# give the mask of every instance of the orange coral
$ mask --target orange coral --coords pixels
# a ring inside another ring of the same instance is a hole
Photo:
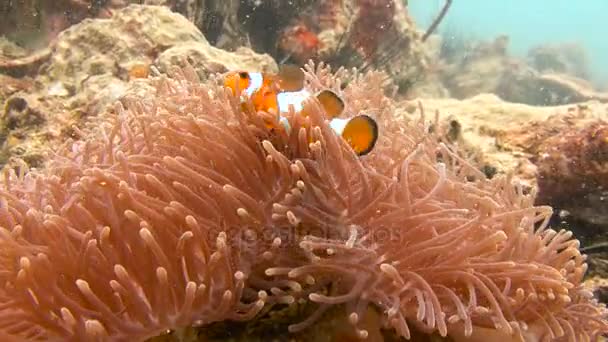
[[[489,330],[505,338],[559,338],[583,341],[608,331],[605,308],[597,304],[580,284],[587,265],[570,233],[547,228],[551,208],[532,206],[533,198],[503,176],[489,180],[430,133],[424,121],[407,122],[393,116],[392,102],[380,93],[384,75],[331,75],[327,69],[308,66],[306,87],[313,91],[329,88],[343,95],[349,116],[364,113],[376,117],[382,133],[373,152],[363,158],[357,157],[343,140],[332,132],[317,101],[307,102],[309,117],[288,116],[294,134],[269,138],[263,118],[242,114],[239,100],[214,84],[200,84],[192,68],[154,79],[156,91],[139,99],[125,100],[99,129],[56,154],[45,171],[34,171],[24,176],[9,175],[0,191],[0,334],[35,340],[137,340],[156,335],[167,329],[224,320],[249,320],[266,305],[306,300],[318,304],[318,311],[303,322],[291,325],[291,332],[307,328],[331,305],[344,303],[357,337],[364,338],[369,334],[360,324],[369,304],[381,309],[383,323],[409,338],[409,326],[455,336]],[[353,79],[343,91],[340,87],[345,76]]]

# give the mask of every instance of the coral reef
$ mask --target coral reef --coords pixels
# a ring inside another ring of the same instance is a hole
[[[418,32],[407,12],[407,7],[401,1],[389,0],[345,0],[245,1],[232,0],[222,1],[166,0],[115,0],[109,1],[87,0],[63,0],[52,3],[31,0],[18,5],[11,6],[4,15],[9,19],[28,17],[28,13],[34,13],[31,34],[23,34],[24,29],[18,26],[15,31],[25,36],[17,40],[31,46],[42,47],[54,40],[61,31],[87,18],[109,18],[120,9],[132,3],[163,6],[184,16],[202,32],[210,43],[216,47],[233,51],[241,47],[248,47],[259,53],[268,53],[279,61],[286,60],[301,65],[310,59],[322,61],[338,66],[385,69],[405,92],[411,85],[411,77],[420,78],[424,72],[426,55],[422,46],[423,35]],[[5,31],[15,30],[15,26],[7,25]]]
[[[331,26],[319,33],[324,48],[319,51],[319,59],[337,67],[358,67],[363,70],[371,68],[382,70],[389,74],[393,82],[397,84],[402,92],[407,92],[416,78],[421,78],[427,67],[427,56],[422,39],[422,35],[416,28],[408,13],[406,5],[399,1],[387,0],[357,0],[339,2],[341,11],[334,10],[335,16],[335,25]]]
[[[11,5],[3,14],[11,18],[21,18],[34,9],[40,24],[56,23],[51,31],[27,24],[43,38],[24,37],[33,41],[42,39],[43,43],[26,45],[49,46],[33,52],[4,44],[0,61],[0,72],[8,77],[0,90],[2,103],[26,103],[25,108],[5,106],[3,117],[36,115],[40,120],[20,119],[26,126],[12,126],[3,121],[0,125],[2,149],[0,156],[0,165],[4,165],[13,155],[37,167],[44,159],[44,146],[71,134],[71,126],[98,112],[131,88],[142,84],[127,83],[138,74],[148,75],[153,64],[165,72],[170,64],[181,64],[188,57],[203,79],[208,73],[239,69],[269,71],[276,70],[276,63],[267,55],[259,55],[242,45],[283,58],[282,52],[301,64],[310,58],[328,61],[333,65],[379,67],[389,72],[396,83],[407,89],[413,76],[424,70],[425,56],[419,35],[401,2],[345,1],[303,1],[297,2],[271,1],[262,3],[230,1],[209,2],[177,1],[147,1],[143,3],[161,6],[126,7],[131,1],[102,1],[64,0],[51,4],[32,1]],[[212,47],[209,42],[231,49],[232,53]],[[171,14],[169,10],[184,14],[191,22],[175,14]],[[15,29],[23,33],[21,28],[8,25],[5,30]],[[377,29],[373,38],[369,33],[374,27],[384,27]],[[356,49],[343,49],[356,43]],[[66,8],[74,9],[66,15]],[[104,18],[83,20],[90,17]]]
[[[37,72],[30,77],[21,75],[2,85],[0,93],[7,95],[0,127],[3,146],[0,164],[4,164],[10,156],[20,157],[33,166],[38,166],[44,159],[44,145],[54,145],[72,134],[71,126],[80,124],[86,117],[93,116],[132,88],[145,87],[145,83],[134,81],[129,83],[137,69],[147,69],[154,63],[162,71],[174,64],[179,64],[190,57],[202,78],[211,73],[244,68],[265,71],[277,70],[276,64],[268,55],[259,55],[246,48],[237,49],[234,53],[212,47],[196,27],[182,16],[171,12],[167,7],[131,5],[115,12],[111,18],[87,20],[71,27],[59,35],[42,57],[33,59],[29,56],[21,60],[11,60],[12,66],[6,70],[15,72],[17,66],[24,65]],[[30,68],[31,63],[40,64],[38,68]]]
[[[50,340],[115,339],[264,341],[287,334],[296,341],[373,340],[396,341],[408,336],[415,341],[496,341],[551,338],[578,340],[607,332],[605,310],[591,299],[591,287],[596,298],[605,302],[608,271],[608,212],[606,204],[608,171],[608,94],[594,90],[588,79],[585,51],[574,45],[546,45],[531,50],[526,60],[508,55],[509,37],[474,43],[472,37],[419,32],[407,12],[407,2],[387,0],[207,1],[183,0],[28,0],[0,3],[0,45],[0,165],[7,166],[0,197],[0,340]],[[381,136],[377,150],[359,160],[329,131],[316,102],[307,103],[313,115],[306,121],[290,116],[298,135],[268,134],[258,117],[244,114],[236,100],[216,84],[215,74],[232,70],[275,71],[280,62],[324,61],[333,67],[359,68],[334,74],[308,64],[307,86],[312,91],[330,87],[344,97],[348,116],[363,112],[380,121]],[[403,102],[394,102],[380,92],[392,82],[400,88]],[[441,113],[440,119],[429,120],[425,113]],[[592,279],[581,282],[588,265]],[[385,72],[364,74],[374,68]]]
[[[509,43],[508,37],[503,36],[497,38],[494,42],[488,43],[479,43],[467,56],[467,58],[461,60],[447,68],[444,74],[444,81],[449,89],[452,96],[460,99],[467,98],[482,93],[496,93],[501,84],[503,74],[518,66],[514,61],[510,60],[507,54],[508,43]]]
[[[357,15],[352,24],[353,28],[349,35],[350,43],[349,45],[356,50],[366,59],[368,59],[375,54],[380,45],[381,41],[388,38],[389,31],[393,25],[393,19],[396,13],[396,3],[390,0],[359,0],[355,3],[359,6]]]
[[[505,101],[540,106],[551,106],[596,100],[608,103],[608,93],[597,91],[588,81],[575,76],[581,73],[570,69],[539,65],[540,61],[532,60],[533,64],[529,66],[524,59],[511,56],[508,52],[509,38],[505,36],[498,37],[492,42],[479,42],[473,45],[469,42],[465,42],[463,37],[457,35],[446,39],[441,45],[440,53],[435,52],[429,55],[429,68],[420,87],[425,91],[414,89],[413,96],[432,97],[451,96],[461,100],[485,93],[494,93]],[[448,94],[441,89],[447,88]],[[573,72],[567,74],[562,71]],[[438,51],[434,48],[429,51]],[[540,71],[533,67],[538,66]]]
[[[408,13],[407,8],[401,1],[387,0],[329,0],[307,1],[303,0],[294,4],[278,6],[279,2],[271,1],[257,5],[241,6],[239,12],[247,13],[246,18],[242,20],[246,25],[241,31],[249,32],[249,42],[254,50],[268,52],[279,60],[302,64],[309,59],[325,62],[335,67],[358,67],[363,70],[370,68],[381,69],[387,72],[396,83],[406,89],[411,78],[424,72],[426,57],[421,38]],[[273,19],[271,24],[266,23],[269,17]]]
[[[317,102],[307,102],[309,118],[288,117],[296,133],[290,136],[268,132],[260,114],[242,112],[238,101],[211,80],[201,84],[195,71],[190,67],[148,80],[155,88],[123,99],[112,114],[81,133],[85,136],[55,153],[44,170],[22,174],[8,173],[2,188],[0,243],[1,256],[0,325],[4,334],[35,340],[142,339],[159,335],[168,329],[228,320],[250,320],[268,306],[308,301],[318,307],[305,321],[291,323],[288,331],[295,332],[309,327],[332,305],[343,304],[355,335],[362,339],[374,333],[363,328],[368,306],[378,307],[381,322],[402,337],[411,337],[410,328],[455,337],[489,335],[493,340],[559,338],[586,341],[608,331],[604,306],[598,306],[581,283],[586,266],[571,233],[547,228],[551,208],[532,206],[533,198],[507,177],[488,178],[456,154],[451,146],[439,143],[423,120],[406,121],[393,115],[393,103],[382,94],[383,74],[347,75],[309,66],[305,86],[312,91],[329,88],[343,95],[350,116],[365,111],[378,120],[382,134],[373,152],[360,159],[331,131]],[[342,90],[342,80],[347,77],[353,80]]]

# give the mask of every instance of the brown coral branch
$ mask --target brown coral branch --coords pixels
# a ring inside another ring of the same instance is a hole
[[[430,35],[434,32],[443,19],[447,13],[451,5],[452,1],[453,0],[446,0],[444,5],[438,16],[435,19],[426,31],[421,39],[423,42],[427,40]]]

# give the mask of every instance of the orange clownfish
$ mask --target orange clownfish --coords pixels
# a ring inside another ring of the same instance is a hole
[[[284,66],[278,75],[274,75],[256,72],[248,72],[242,71],[229,73],[224,80],[224,85],[232,90],[234,95],[250,99],[256,111],[264,111],[277,114],[285,129],[289,134],[290,128],[288,120],[280,114],[289,113],[289,107],[293,106],[295,112],[304,115],[303,110],[304,101],[313,96],[309,91],[304,88],[304,74],[299,68]],[[324,90],[314,95],[324,109],[330,121],[330,127],[347,142],[358,155],[365,155],[373,149],[378,137],[378,127],[374,119],[367,115],[362,114],[348,119],[339,118],[345,107],[343,100],[334,92],[330,90]]]
[[[302,89],[304,85],[304,73],[298,68],[294,66],[282,66],[278,75],[258,72],[237,71],[227,74],[224,79],[224,86],[230,88],[235,96],[243,96],[249,99],[253,103],[256,110],[262,110],[268,112],[271,110],[278,111],[277,94],[284,91],[294,91]]]

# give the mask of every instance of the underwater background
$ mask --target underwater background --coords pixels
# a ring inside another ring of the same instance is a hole
[[[435,0],[0,0],[0,341],[362,341],[604,341],[608,332],[608,130],[607,1]]]
[[[604,21],[604,15],[608,10],[608,3],[601,0],[593,0],[578,3],[565,0],[531,2],[523,0],[515,0],[507,2],[499,1],[470,0],[456,3],[438,30],[446,37],[462,35],[468,39],[478,39],[487,40],[503,34],[508,35],[511,40],[510,51],[514,54],[523,57],[535,46],[546,44],[576,43],[584,48],[589,62],[591,80],[598,86],[606,89],[608,85],[608,71],[604,64],[608,57],[608,45],[604,37],[608,30],[608,26]],[[444,4],[443,0],[414,1],[409,1],[409,8],[417,23],[423,27],[428,27]]]

